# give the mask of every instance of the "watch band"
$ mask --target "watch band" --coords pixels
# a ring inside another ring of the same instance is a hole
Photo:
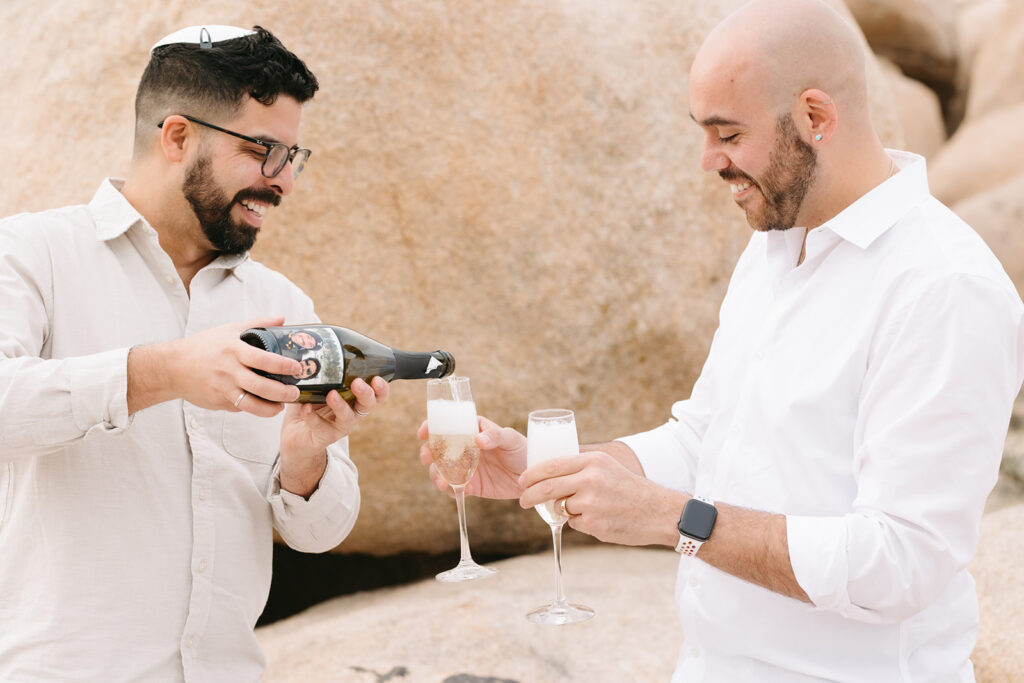
[[[691,557],[695,556],[700,547],[705,542],[686,535],[680,532],[678,541],[675,547],[675,551],[685,556]],[[693,498],[709,505],[714,505],[713,501],[707,498],[699,496],[694,496]]]

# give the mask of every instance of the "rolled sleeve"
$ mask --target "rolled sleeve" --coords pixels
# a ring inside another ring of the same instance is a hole
[[[849,613],[851,605],[846,587],[848,582],[848,560],[845,523],[842,518],[826,517],[788,516],[786,520],[788,549],[795,578],[813,604],[819,608],[844,614]]]
[[[986,497],[995,483],[1010,411],[1021,380],[1020,353],[1021,305],[985,279],[967,276],[941,279],[925,289],[880,332],[875,350],[877,359],[865,377],[854,464],[857,474],[857,495],[851,513],[836,517],[787,516],[789,554],[796,579],[815,605],[864,622],[892,622],[907,618],[933,603],[957,573],[964,571],[975,550]]]
[[[646,478],[664,487],[684,492],[692,492],[694,479],[692,470],[689,466],[687,460],[680,452],[679,444],[672,432],[674,423],[670,422],[654,429],[616,439],[633,450],[642,466]]]
[[[67,360],[71,397],[72,411],[75,423],[87,437],[92,433],[121,431],[129,425],[129,415],[127,403],[127,361],[129,349],[121,348],[97,354]]]
[[[34,456],[57,451],[78,440],[102,434],[113,434],[125,430],[131,423],[127,405],[127,347],[90,355],[64,359],[14,358],[3,359],[0,376],[8,381],[8,390],[0,401],[4,416],[0,423],[0,442],[12,456]]]
[[[326,468],[316,489],[308,499],[282,489],[280,483],[280,460],[276,463],[272,473],[268,499],[273,513],[275,526],[282,538],[290,547],[303,552],[323,552],[338,546],[350,532],[355,523],[361,502],[356,467],[347,455],[347,438],[328,447],[328,459]]]

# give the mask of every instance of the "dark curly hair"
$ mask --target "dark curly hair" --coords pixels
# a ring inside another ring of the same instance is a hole
[[[187,114],[202,118],[229,119],[239,111],[247,96],[266,105],[272,105],[279,95],[286,95],[301,103],[311,100],[319,87],[316,77],[298,57],[291,52],[269,31],[256,25],[253,34],[214,43],[212,47],[203,48],[196,44],[179,43],[160,46],[155,49],[141,78],[135,101],[136,127],[136,148],[140,148],[141,136],[150,134],[157,124],[171,114]]]

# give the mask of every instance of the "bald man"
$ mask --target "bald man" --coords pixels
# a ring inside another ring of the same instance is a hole
[[[705,134],[701,165],[727,182],[754,232],[733,274],[707,361],[688,399],[673,404],[669,423],[525,470],[523,435],[481,419],[481,464],[468,492],[489,497],[518,497],[523,507],[559,499],[572,527],[608,542],[674,547],[681,554],[675,598],[685,635],[673,681],[805,682],[810,681],[973,681],[972,653],[979,619],[974,584],[966,568],[975,550],[984,502],[996,479],[1011,408],[1024,374],[1023,305],[1006,273],[975,232],[928,193],[924,158],[883,148],[870,122],[862,41],[836,12],[815,0],[750,2],[714,29],[696,55],[690,74],[690,114]]]

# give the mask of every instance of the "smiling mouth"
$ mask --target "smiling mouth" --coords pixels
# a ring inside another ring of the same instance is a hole
[[[733,196],[734,196],[744,191],[752,186],[752,183],[748,181],[740,181],[742,182],[729,183],[731,192]]]
[[[260,218],[263,218],[270,204],[261,203],[251,200],[240,200],[240,204]]]

